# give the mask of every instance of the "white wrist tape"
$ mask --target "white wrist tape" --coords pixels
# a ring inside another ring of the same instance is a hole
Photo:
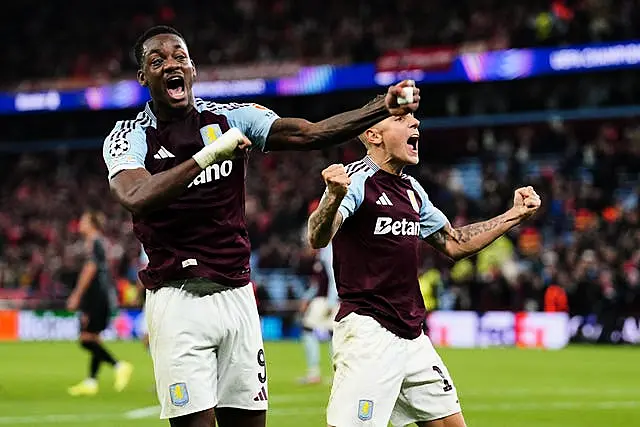
[[[414,102],[413,92],[414,88],[413,86],[407,86],[402,88],[402,96],[398,96],[397,99],[398,104],[401,105],[410,104]]]
[[[198,163],[198,165],[203,169],[219,161],[231,159],[234,157],[234,153],[239,143],[243,142],[243,134],[238,128],[231,128],[223,134],[212,143],[206,146],[191,157]]]

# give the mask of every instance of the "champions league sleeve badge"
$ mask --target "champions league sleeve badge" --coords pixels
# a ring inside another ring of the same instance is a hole
[[[110,158],[116,158],[126,153],[130,150],[130,144],[128,140],[124,139],[115,139],[109,146],[108,151]]]

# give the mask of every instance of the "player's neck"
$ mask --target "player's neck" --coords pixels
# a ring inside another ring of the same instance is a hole
[[[89,230],[91,231],[86,232],[85,236],[86,240],[91,241],[96,240],[100,234],[99,231],[95,230]]]
[[[188,104],[186,107],[182,108],[163,107],[153,101],[152,106],[152,110],[156,117],[158,121],[162,121],[167,122],[179,120],[185,117],[191,112],[194,107],[192,103]]]
[[[383,152],[369,151],[367,154],[372,161],[382,170],[390,174],[400,176],[405,165],[399,164]]]

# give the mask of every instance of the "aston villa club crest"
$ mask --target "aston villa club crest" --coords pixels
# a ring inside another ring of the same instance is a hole
[[[189,394],[187,388],[186,383],[182,382],[180,383],[176,383],[169,386],[170,396],[172,404],[176,406],[185,406],[189,401]]]
[[[373,407],[374,403],[370,400],[360,400],[358,407],[358,418],[363,421],[367,421],[372,419],[373,413]]]
[[[414,210],[418,213],[420,212],[420,206],[417,199],[415,194],[413,190],[407,190],[407,193],[410,200],[412,206]]]
[[[216,124],[211,124],[201,128],[200,131],[203,141],[205,145],[209,145],[215,141],[222,135],[222,131],[220,125]]]

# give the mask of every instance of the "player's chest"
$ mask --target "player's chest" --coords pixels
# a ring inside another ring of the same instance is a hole
[[[373,229],[373,236],[419,236],[420,222],[420,199],[410,184],[404,185],[388,185],[378,183],[367,188],[361,209],[368,220],[368,226]]]
[[[187,160],[206,145],[214,143],[229,127],[226,117],[205,112],[198,114],[192,114],[182,121],[167,123],[159,123],[156,129],[151,128],[147,135],[147,155],[145,161],[146,168],[152,173],[157,173],[171,168]]]

